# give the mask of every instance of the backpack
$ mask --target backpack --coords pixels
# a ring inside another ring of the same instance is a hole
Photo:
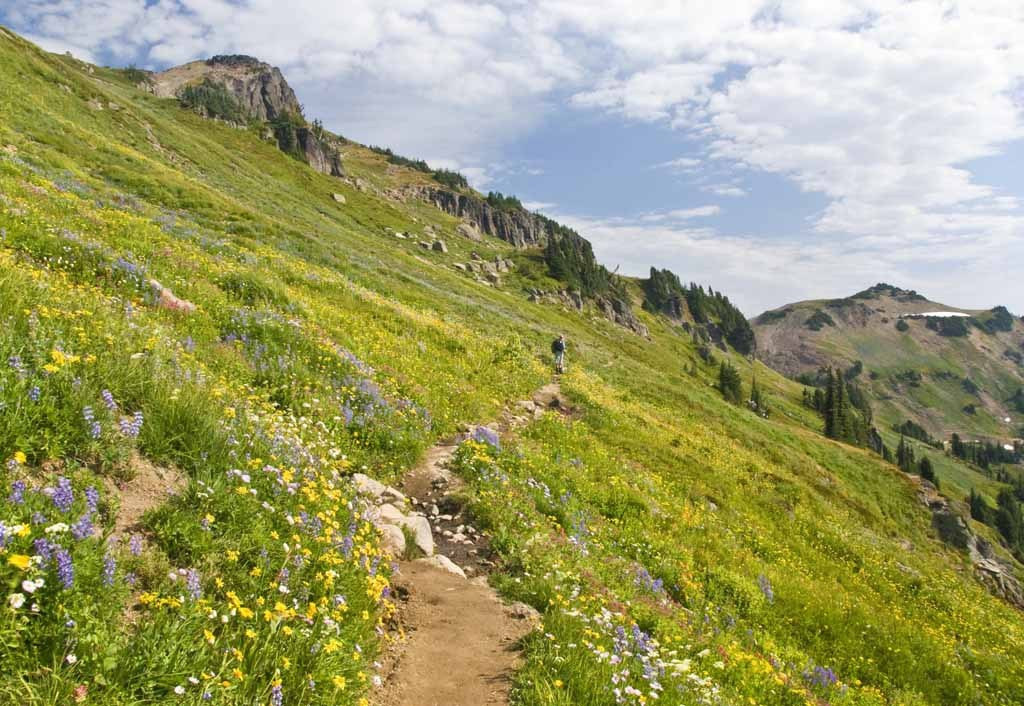
[[[564,345],[559,339],[555,339],[551,345],[551,350],[554,355],[564,350]]]

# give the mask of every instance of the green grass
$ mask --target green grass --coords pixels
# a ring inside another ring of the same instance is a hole
[[[390,201],[307,169],[252,131],[229,128],[135,89],[119,71],[94,70],[0,33],[0,359],[0,479],[0,521],[17,528],[0,554],[0,581],[25,604],[0,608],[0,702],[69,703],[85,688],[90,703],[264,704],[280,688],[287,704],[356,704],[368,692],[392,605],[387,596],[389,562],[346,477],[356,469],[392,482],[431,444],[454,433],[460,423],[487,420],[549,379],[547,345],[556,331],[568,335],[570,371],[562,385],[578,409],[572,421],[548,413],[500,451],[470,443],[459,449],[459,470],[470,484],[471,504],[504,562],[492,579],[505,596],[529,601],[543,611],[543,627],[528,638],[514,697],[519,704],[613,704],[616,673],[626,703],[652,702],[648,665],[659,671],[660,703],[917,703],[1014,704],[1022,701],[1022,615],[988,593],[965,570],[965,558],[938,544],[909,479],[871,454],[822,439],[816,414],[800,405],[800,386],[731,353],[747,386],[754,372],[774,411],[769,420],[723,402],[713,386],[718,368],[701,363],[687,333],[636,307],[651,339],[630,334],[599,315],[526,300],[527,287],[557,288],[535,257],[491,238],[476,244],[455,235],[456,222],[425,203]],[[158,498],[130,539],[109,542],[123,494],[110,480],[131,478],[139,458],[180,471],[188,486],[175,498]],[[345,169],[379,190],[417,183],[429,176],[389,167],[381,155],[346,144]],[[513,258],[521,266],[495,289],[453,269],[473,252]],[[59,543],[75,569],[70,587],[43,556],[39,538]],[[428,224],[450,245],[448,254],[429,252],[387,230],[422,234]],[[157,307],[149,277],[198,307],[188,314]],[[92,537],[44,528],[85,516],[98,528]],[[71,508],[58,507],[48,494],[63,479],[71,484]],[[85,494],[90,485],[100,493],[94,511]],[[44,579],[34,594],[20,582]]]

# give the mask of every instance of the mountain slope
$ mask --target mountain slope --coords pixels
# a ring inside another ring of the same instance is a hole
[[[455,469],[468,485],[462,503],[491,541],[500,591],[542,610],[543,627],[528,639],[513,699],[528,704],[664,703],[1010,704],[1024,701],[1023,614],[980,583],[970,556],[941,542],[918,482],[869,453],[821,438],[816,416],[800,404],[801,386],[726,349],[705,362],[695,341],[673,321],[633,305],[649,336],[639,336],[593,308],[530,293],[568,290],[537,248],[521,249],[497,237],[469,238],[456,217],[402,190],[436,183],[427,172],[394,164],[382,153],[348,143],[341,154],[350,182],[316,172],[252,129],[240,130],[138,89],[130,74],[47,54],[0,29],[0,361],[3,550],[0,579],[11,595],[0,623],[0,701],[19,703],[311,703],[356,704],[368,693],[395,604],[389,594],[390,557],[350,477],[356,469],[388,483],[412,466],[425,448],[473,421],[491,419],[550,379],[548,344],[557,331],[569,336],[569,373],[561,379],[573,413],[543,412],[514,439],[465,441],[458,449]],[[134,535],[107,542],[144,463],[176,469],[188,485],[175,497],[154,496]],[[769,420],[726,402],[715,387],[719,360],[732,361],[746,382],[755,373],[775,412]],[[498,282],[481,282],[466,262],[513,262]],[[640,282],[614,280],[624,296],[639,302]]]
[[[932,302],[920,295],[886,285],[878,285],[846,299],[800,302],[766,312],[753,320],[761,359],[786,375],[813,374],[827,364],[849,371],[859,360],[862,370],[855,379],[870,392],[878,416],[890,425],[912,420],[937,439],[948,439],[954,431],[971,438],[979,436],[1005,441],[1017,436],[1024,425],[1024,405],[1017,405],[1016,394],[1024,384],[1024,322],[1001,308],[985,311],[968,311]]]

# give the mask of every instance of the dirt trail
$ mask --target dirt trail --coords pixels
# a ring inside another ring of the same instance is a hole
[[[508,703],[512,676],[521,661],[517,643],[532,630],[540,616],[525,604],[506,605],[487,583],[486,573],[494,566],[486,538],[479,536],[464,544],[447,536],[465,522],[456,498],[463,482],[446,468],[457,447],[454,443],[441,443],[429,449],[420,465],[406,476],[402,490],[424,507],[439,505],[441,514],[434,522],[437,553],[452,559],[473,578],[464,578],[422,560],[401,562],[393,587],[399,602],[398,623],[403,634],[385,658],[384,683],[374,697],[375,706],[475,706]],[[497,427],[506,436],[548,409],[569,415],[573,411],[562,396],[558,383],[549,383],[536,392],[530,400],[521,401],[506,411]]]
[[[392,673],[379,693],[376,702],[379,706],[478,706],[484,704],[507,704],[512,675],[521,659],[515,645],[533,626],[529,621],[515,618],[483,578],[468,580],[421,562],[404,563],[395,587],[397,594],[408,593],[401,611],[407,640],[395,662]]]

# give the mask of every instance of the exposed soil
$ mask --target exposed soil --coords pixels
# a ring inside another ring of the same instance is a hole
[[[513,611],[503,604],[483,578],[468,580],[431,566],[416,562],[406,562],[401,567],[401,573],[395,580],[396,595],[405,598],[400,608],[401,624],[405,634],[405,643],[399,645],[392,667],[375,699],[376,706],[479,706],[485,704],[507,704],[512,676],[520,660],[516,643],[533,628],[530,620],[513,618]]]
[[[113,536],[120,537],[138,526],[142,517],[146,512],[159,506],[165,502],[170,494],[177,493],[186,488],[187,480],[177,469],[157,466],[137,454],[129,461],[133,479],[124,483],[106,479],[107,490],[119,497],[119,506],[114,525]]]

